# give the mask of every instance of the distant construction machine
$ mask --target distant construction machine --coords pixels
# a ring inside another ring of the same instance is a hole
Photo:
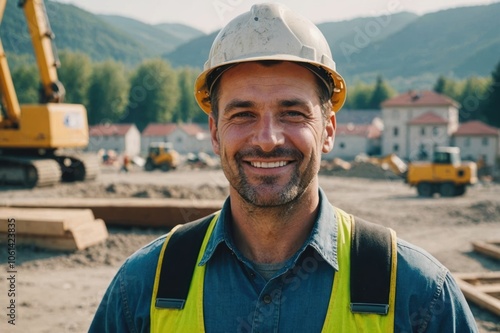
[[[406,182],[411,186],[415,186],[419,195],[423,197],[430,197],[437,193],[442,197],[447,197],[460,196],[465,194],[467,186],[477,183],[477,166],[475,162],[462,162],[460,156],[460,151],[458,147],[436,147],[434,153],[432,162],[413,162],[408,165],[408,171],[406,175]]]
[[[86,108],[81,104],[63,104],[65,92],[63,85],[58,81],[57,70],[59,62],[53,41],[54,35],[51,29],[43,0],[19,0],[18,4],[24,11],[41,79],[40,104],[20,105],[14,87],[4,50],[0,40],[0,94],[2,98],[0,114],[0,187],[7,185],[20,185],[29,187],[49,185],[64,181],[82,181],[96,178],[99,170],[97,157],[80,154],[65,154],[61,151],[86,147],[89,139]],[[0,24],[3,17],[7,0],[0,0]]]
[[[180,161],[180,157],[178,152],[173,149],[173,145],[169,142],[152,142],[149,146],[148,154],[144,168],[147,171],[152,171],[158,168],[165,172],[171,170],[175,170],[178,166]]]

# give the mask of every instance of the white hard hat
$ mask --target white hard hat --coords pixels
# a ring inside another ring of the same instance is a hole
[[[211,111],[210,98],[211,85],[219,78],[222,73],[217,73],[217,69],[225,68],[229,65],[244,62],[270,60],[289,61],[302,63],[320,77],[324,77],[332,83],[332,111],[337,112],[345,102],[346,90],[344,79],[336,72],[336,66],[333,60],[330,48],[325,38],[321,32],[312,22],[281,4],[272,3],[253,5],[250,11],[240,15],[232,20],[219,32],[213,43],[203,71],[198,77],[195,83],[195,96],[199,105],[208,115]]]

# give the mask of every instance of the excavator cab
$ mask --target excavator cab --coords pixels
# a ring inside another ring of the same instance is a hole
[[[29,187],[51,185],[61,181],[82,181],[96,178],[99,170],[97,157],[62,153],[62,149],[75,149],[87,147],[89,139],[86,107],[79,104],[63,104],[65,88],[57,78],[57,69],[59,63],[53,42],[54,35],[51,30],[43,0],[22,0],[17,3],[24,11],[30,33],[40,75],[41,83],[40,104],[20,105],[14,87],[3,46],[0,40],[0,93],[2,100],[0,118],[0,185],[20,185]],[[7,0],[0,0],[0,25],[5,9]]]

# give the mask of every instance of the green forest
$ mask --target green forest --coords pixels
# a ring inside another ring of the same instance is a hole
[[[207,122],[207,117],[196,103],[193,93],[194,82],[200,70],[196,68],[184,67],[173,68],[165,59],[153,59],[145,60],[132,69],[121,63],[113,60],[94,62],[85,53],[62,51],[59,56],[62,65],[58,70],[59,78],[67,90],[65,102],[85,105],[88,113],[89,124],[110,123],[134,123],[141,130],[150,123],[159,122]],[[500,62],[492,69],[490,77],[470,77],[466,79],[456,79],[440,76],[430,89],[448,96],[457,101],[461,106],[459,114],[461,121],[474,120],[481,120],[493,126],[500,127]],[[396,95],[398,91],[379,75],[371,85],[360,81],[347,85],[348,96],[342,112],[355,112],[355,110],[375,110],[380,108],[381,102]],[[17,56],[12,67],[12,76],[20,103],[38,103],[39,80],[36,65]]]

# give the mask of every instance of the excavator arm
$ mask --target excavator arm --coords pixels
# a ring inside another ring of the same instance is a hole
[[[20,107],[13,83],[11,74],[8,65],[6,56],[0,39],[0,94],[2,98],[2,103],[4,114],[0,113],[0,128],[14,127],[18,124],[21,112]],[[0,26],[2,21],[6,5],[6,0],[0,0]]]
[[[55,36],[50,26],[45,5],[43,0],[19,0],[18,6],[23,8],[27,21],[28,27],[32,42],[42,85],[40,97],[40,103],[62,103],[64,99],[65,91],[64,87],[58,79],[57,73],[57,69],[60,65],[55,45],[53,42]]]
[[[18,4],[24,11],[40,75],[41,84],[40,95],[40,103],[62,103],[65,95],[65,90],[57,75],[57,69],[60,65],[55,46],[53,42],[54,34],[51,29],[44,3],[42,0],[20,0]],[[0,40],[0,90],[2,97],[4,115],[0,114],[0,127],[14,127],[18,126],[21,110],[17,96],[14,87],[6,56]],[[0,25],[4,14],[7,0],[0,0]]]

